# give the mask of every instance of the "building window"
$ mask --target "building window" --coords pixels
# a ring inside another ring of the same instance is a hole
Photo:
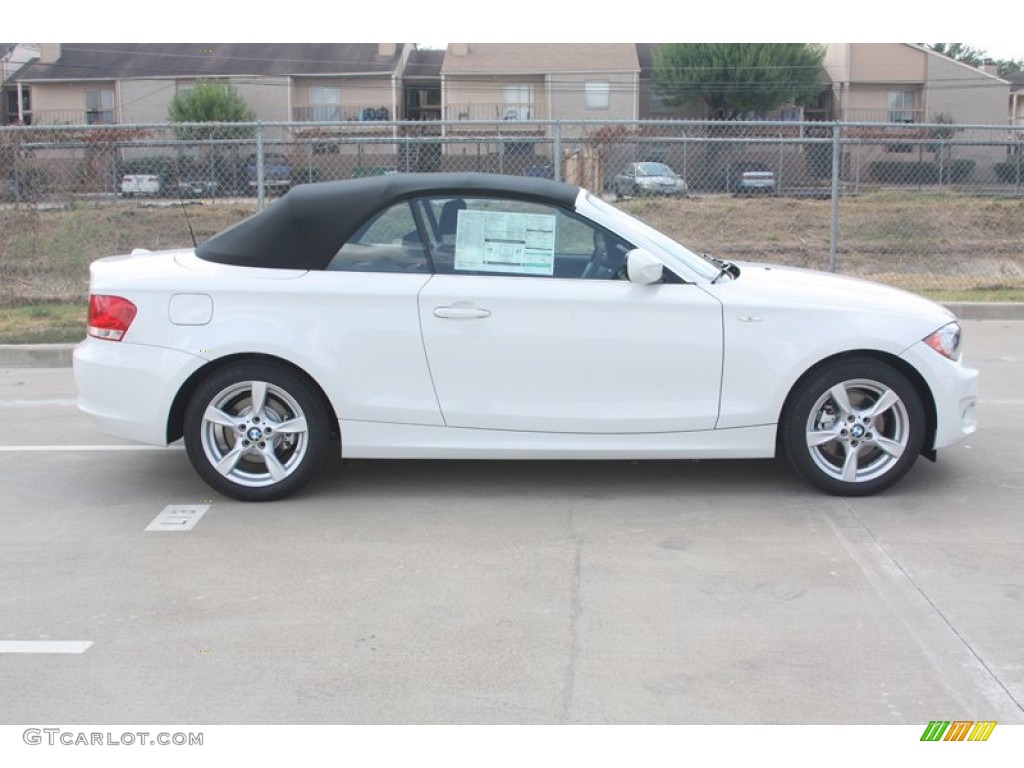
[[[310,86],[311,119],[318,122],[337,121],[341,120],[339,87],[331,86]]]
[[[17,91],[11,90],[4,93],[5,101],[5,108],[6,122],[11,123],[17,121],[19,114],[17,98]]]
[[[533,118],[533,86],[526,84],[510,84],[504,86],[504,110],[502,120],[529,120]]]
[[[915,113],[916,109],[915,100],[915,92],[911,91],[890,91],[888,94],[887,104],[888,108],[888,122],[895,123],[911,123],[915,122]]]
[[[610,106],[610,83],[606,82],[601,82],[589,81],[585,83],[585,107],[589,110],[607,110]]]
[[[114,124],[114,94],[113,90],[86,90],[86,124]]]

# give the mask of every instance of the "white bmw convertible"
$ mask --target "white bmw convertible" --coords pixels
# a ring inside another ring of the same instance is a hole
[[[80,408],[109,434],[151,444],[168,444],[183,437],[188,457],[204,481],[228,496],[251,501],[279,499],[297,490],[319,470],[336,437],[344,457],[478,459],[707,459],[785,457],[799,475],[829,494],[865,495],[890,487],[923,455],[929,458],[975,430],[976,371],[961,364],[959,324],[947,309],[917,296],[869,282],[765,264],[728,263],[697,254],[580,188],[543,179],[465,173],[394,175],[297,187],[273,205],[191,249],[110,257],[91,264],[88,334],[73,355]]]

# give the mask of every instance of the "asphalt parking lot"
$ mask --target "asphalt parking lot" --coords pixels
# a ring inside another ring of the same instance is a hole
[[[1024,724],[1024,544],[1022,434],[1024,423],[1024,322],[966,321],[966,358],[981,370],[978,434],[941,454],[937,464],[922,460],[900,485],[878,498],[844,499],[821,496],[776,462],[484,462],[336,461],[297,498],[251,506],[215,495],[195,476],[181,448],[142,449],[102,436],[76,410],[70,369],[0,368],[0,461],[4,467],[0,506],[0,724],[448,723],[915,724],[958,719]]]

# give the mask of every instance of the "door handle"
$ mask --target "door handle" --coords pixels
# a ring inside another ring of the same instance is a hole
[[[476,319],[489,317],[491,312],[486,309],[471,307],[445,306],[435,307],[433,312],[434,316],[443,319]]]

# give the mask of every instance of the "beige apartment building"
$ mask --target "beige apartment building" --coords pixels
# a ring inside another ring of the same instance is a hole
[[[388,43],[360,44],[224,44],[205,46],[194,44],[41,44],[39,59],[19,73],[18,82],[31,89],[31,108],[25,121],[35,125],[58,124],[144,124],[165,122],[172,96],[193,86],[197,80],[212,80],[233,85],[260,121],[283,121],[392,120],[400,111],[402,70],[412,48],[408,44]]]
[[[4,88],[11,93],[21,89],[21,115],[14,94],[6,120],[37,124],[163,123],[172,95],[192,86],[197,79],[212,79],[233,84],[260,120],[311,122],[402,120],[493,121],[512,131],[517,123],[540,120],[702,119],[700,106],[664,107],[652,86],[653,44],[562,43],[548,44],[451,43],[445,51],[419,51],[408,43],[289,44],[104,44],[38,43],[38,60],[22,67]],[[814,112],[814,119],[893,124],[921,124],[943,115],[960,124],[1004,124],[1022,116],[1020,93],[992,72],[954,61],[915,43],[844,43],[827,45],[822,109]],[[774,116],[792,120],[809,117],[805,111],[793,109]]]
[[[827,45],[825,67],[831,83],[833,103],[831,119],[847,122],[914,124],[934,122],[940,114],[959,124],[998,125],[1006,123],[1010,84],[991,71],[955,61],[918,44],[900,43],[845,43]]]

